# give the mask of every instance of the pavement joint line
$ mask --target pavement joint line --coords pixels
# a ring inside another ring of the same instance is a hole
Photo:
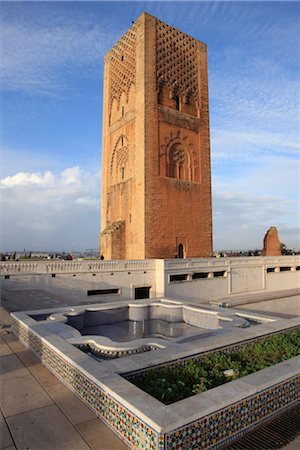
[[[14,446],[17,450],[17,446],[12,433],[5,417],[4,416],[2,408],[0,408],[1,409],[1,413],[3,417],[5,423],[9,433]],[[12,446],[9,446],[2,449],[1,447],[1,450],[4,450],[9,448]]]
[[[41,387],[46,394],[51,400],[55,406],[56,406],[66,419],[67,419],[74,429],[74,431],[78,433],[86,443],[90,449],[91,447],[88,442],[81,434],[76,428],[74,424],[71,421],[66,415],[62,409],[55,400],[39,381],[30,371],[30,374],[37,382]],[[47,406],[40,407],[10,416],[7,417],[11,417],[16,416],[26,413],[30,411],[38,410],[46,408],[53,405],[45,405]],[[50,370],[44,365],[43,365],[41,361],[35,356],[33,352],[31,352],[37,359],[37,360],[46,370]],[[56,376],[56,378],[59,382],[61,384],[65,387],[71,392],[73,393],[73,391],[70,391],[64,383],[62,383]],[[25,364],[21,361],[17,354],[16,355],[21,362],[24,366],[26,368]],[[89,421],[83,421],[85,422],[80,422],[76,425],[87,422]],[[77,396],[82,403],[86,406],[82,401],[79,396]],[[49,371],[52,375],[54,373],[50,371]],[[99,421],[99,418],[95,415],[95,416]],[[24,346],[25,349],[29,351],[26,347]],[[93,411],[92,411],[90,407],[89,409],[95,414]],[[17,340],[20,342],[18,339]],[[21,343],[23,346],[22,342]],[[92,420],[94,419],[89,419]]]
[[[50,406],[54,406],[55,404],[54,402],[53,404],[47,405],[40,407],[38,407],[31,409],[18,413],[7,416],[6,419],[10,419],[8,418],[19,416],[33,411],[40,410],[41,410]]]

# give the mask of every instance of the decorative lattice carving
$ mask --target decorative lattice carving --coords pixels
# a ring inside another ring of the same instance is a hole
[[[112,154],[110,168],[111,176],[113,172],[113,169],[115,163],[117,167],[124,165],[128,161],[129,157],[129,141],[127,137],[123,135],[120,135],[114,147]]]
[[[111,202],[112,196],[111,192],[110,190],[107,194],[107,201],[106,210],[106,214],[108,214]]]
[[[172,162],[176,163],[180,166],[183,166],[185,162],[185,154],[184,150],[179,147],[175,144],[174,148],[173,146],[170,152],[170,160],[171,164]]]
[[[116,99],[119,105],[120,98],[123,92],[126,94],[126,99],[128,100],[129,89],[132,84],[135,85],[136,71],[136,27],[134,24],[128,31],[117,43],[112,49],[110,53],[110,109],[114,99]]]
[[[197,41],[185,34],[161,21],[157,20],[157,74],[158,84],[164,83],[169,87],[170,93],[170,97],[173,99],[177,92],[182,94],[184,102],[188,102],[189,97],[193,98],[196,103],[198,100],[197,61],[196,56]]]
[[[176,131],[172,131],[167,135],[165,135],[163,140],[164,142],[160,147],[160,158],[164,157],[169,153],[171,148],[175,145],[179,150],[181,145],[188,150],[188,151],[195,163],[197,158],[197,154],[192,143],[190,141],[188,137],[189,136],[184,135],[180,130]],[[179,147],[175,144],[180,144]]]
[[[118,167],[123,165],[128,161],[129,157],[129,155],[128,146],[125,146],[118,149],[117,148],[116,155],[116,163]]]
[[[198,182],[199,181],[198,172],[199,158],[198,153],[195,149],[193,144],[188,136],[184,134],[179,130],[174,130],[164,136],[163,141],[164,143],[160,145],[160,156],[161,160],[160,167],[160,175],[183,180]]]

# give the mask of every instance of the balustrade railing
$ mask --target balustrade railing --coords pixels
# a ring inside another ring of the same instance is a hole
[[[39,261],[35,262],[11,261],[0,262],[0,275],[15,275],[20,274],[24,275],[31,274],[43,274],[76,273],[88,273],[90,272],[95,273],[100,272],[129,270],[137,271],[149,269],[155,269],[155,260],[129,260],[131,261],[123,260],[116,260],[100,261],[90,260],[78,261],[75,260],[71,261]]]

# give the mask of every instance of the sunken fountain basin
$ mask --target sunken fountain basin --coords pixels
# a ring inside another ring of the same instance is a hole
[[[170,405],[165,405],[134,385],[130,380],[134,375],[158,366],[172,366],[183,360],[218,349],[236,347],[246,341],[259,339],[264,336],[300,327],[299,318],[270,321],[254,327],[240,328],[233,326],[224,331],[221,327],[207,329],[207,333],[192,334],[184,338],[151,338],[157,345],[157,340],[161,339],[163,348],[159,347],[154,351],[148,351],[115,359],[97,360],[79,349],[71,341],[86,338],[73,326],[66,324],[70,312],[75,317],[80,310],[61,309],[12,313],[14,320],[13,331],[25,345],[36,354],[47,367],[88,405],[100,419],[110,427],[129,447],[147,450],[157,449],[162,450],[207,448],[216,449],[251,430],[264,421],[299,401],[299,377],[300,357],[294,358],[202,393],[179,401]],[[54,321],[49,319],[54,314],[61,314],[60,318],[56,316]],[[39,316],[45,316],[48,320],[34,320]]]
[[[47,317],[47,321],[55,322],[58,328],[61,323],[61,333],[68,329],[73,331],[69,337],[68,342],[84,351],[90,351],[93,355],[105,358],[117,358],[147,351],[165,348],[175,341],[180,343],[180,340],[205,333],[209,330],[216,330],[220,328],[218,312],[186,305],[179,302],[162,299],[158,301],[141,301],[137,303],[124,303],[112,305],[99,305],[82,308],[78,307],[61,312],[54,312]],[[246,319],[234,318],[239,323],[245,323]]]

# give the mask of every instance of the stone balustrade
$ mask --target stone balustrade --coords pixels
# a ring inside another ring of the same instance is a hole
[[[142,260],[138,261],[114,260],[103,261],[91,260],[84,260],[82,261],[75,260],[71,261],[12,261],[0,262],[0,275],[13,275],[46,274],[81,273],[118,271],[155,269],[155,260]]]

